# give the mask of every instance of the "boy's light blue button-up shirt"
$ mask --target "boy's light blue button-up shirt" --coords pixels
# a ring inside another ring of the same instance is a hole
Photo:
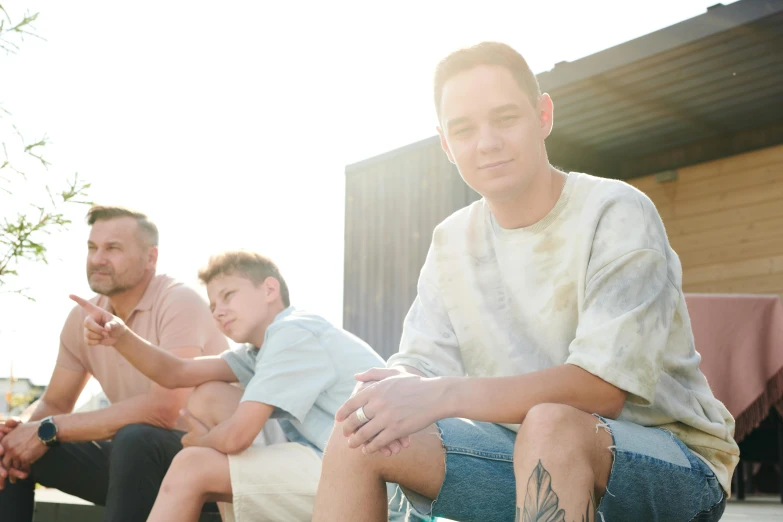
[[[384,367],[384,361],[369,345],[357,337],[331,324],[320,316],[288,307],[277,316],[266,332],[261,349],[248,345],[221,354],[227,362],[245,390],[241,400],[261,402],[276,407],[271,417],[278,419],[289,440],[309,444],[322,452],[334,425],[334,416],[338,408],[350,397],[357,382],[353,376],[372,367]]]

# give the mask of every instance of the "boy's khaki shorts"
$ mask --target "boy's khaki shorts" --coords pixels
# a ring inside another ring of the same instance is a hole
[[[302,521],[310,521],[321,471],[321,458],[315,450],[302,444],[289,442],[267,445],[258,438],[247,450],[229,457],[230,476],[233,493],[233,504],[221,504],[220,508],[225,522]]]

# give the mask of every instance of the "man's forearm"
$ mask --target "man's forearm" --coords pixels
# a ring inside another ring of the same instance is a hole
[[[96,411],[55,415],[54,421],[58,429],[58,440],[65,442],[104,440],[111,439],[119,429],[127,425],[140,423],[153,425],[169,429],[173,428],[177,419],[172,413],[170,408],[152,404],[149,395],[140,395]]]
[[[114,347],[121,355],[143,374],[158,384],[167,388],[175,388],[180,387],[178,381],[186,361],[153,345],[136,334],[136,333],[129,329],[122,337],[118,339]]]
[[[458,417],[487,422],[517,424],[522,422],[530,409],[537,404],[549,403],[566,404],[589,413],[596,413],[609,418],[616,418],[621,412],[626,396],[625,392],[577,366],[568,364],[517,376],[479,378],[461,377],[441,377],[436,385],[443,395],[443,411],[439,412],[439,418]]]
[[[67,411],[63,411],[48,402],[42,398],[39,401],[37,406],[28,418],[21,417],[23,422],[30,422],[39,421],[51,415],[59,415],[68,413]]]

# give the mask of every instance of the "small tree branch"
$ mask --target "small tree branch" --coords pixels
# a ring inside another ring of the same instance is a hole
[[[25,191],[25,197],[29,193],[32,201],[13,215],[8,211],[9,207],[0,202],[0,293],[15,293],[34,300],[27,292],[28,288],[8,290],[8,280],[18,276],[19,264],[24,261],[47,262],[46,237],[72,223],[65,212],[65,204],[90,204],[86,196],[91,184],[81,181],[76,173],[73,178],[67,180],[62,190],[54,190],[47,184],[43,186],[45,195],[35,194],[36,187],[31,187],[32,191]],[[6,120],[3,123],[2,157],[0,161],[0,196],[14,198],[12,181],[17,181],[17,176],[28,182],[33,175],[33,171],[27,172],[29,165],[47,168],[51,165],[45,158],[45,148],[49,141],[47,135],[32,143],[26,143],[24,137],[15,124]],[[20,49],[19,42],[30,36],[41,39],[36,33],[33,23],[39,14],[27,12],[19,22],[15,23],[4,6],[0,3],[0,51],[15,53]],[[0,106],[0,120],[12,114]],[[6,212],[2,215],[4,207]]]
[[[7,54],[15,54],[21,47],[8,39],[11,35],[17,37],[23,41],[25,36],[29,36],[43,40],[35,31],[33,23],[38,17],[39,13],[31,13],[27,11],[22,20],[14,24],[6,9],[0,4],[0,11],[4,16],[6,20],[0,20],[0,49],[4,50]]]

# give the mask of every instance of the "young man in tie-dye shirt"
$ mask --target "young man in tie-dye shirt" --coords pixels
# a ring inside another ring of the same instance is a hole
[[[712,393],[700,367],[682,288],[682,270],[654,204],[643,194],[624,182],[559,171],[549,163],[544,142],[553,128],[553,102],[540,88],[522,56],[505,44],[485,43],[451,54],[438,65],[435,77],[435,100],[443,149],[467,183],[484,198],[452,215],[437,227],[418,284],[418,295],[405,321],[400,348],[383,369],[373,369],[356,377],[370,384],[341,406],[326,452],[313,520],[385,520],[384,480],[399,483],[418,510],[454,520],[507,521],[619,520],[712,521],[721,517],[738,455],[732,416]]]

